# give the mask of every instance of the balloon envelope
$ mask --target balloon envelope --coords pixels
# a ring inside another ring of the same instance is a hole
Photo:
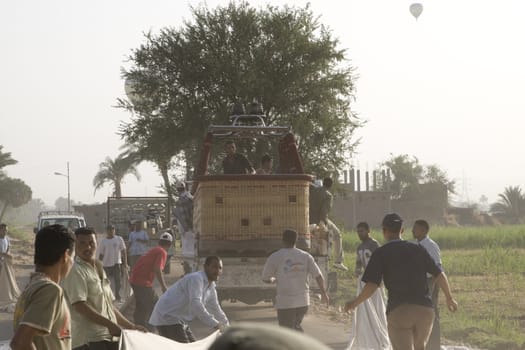
[[[416,19],[416,21],[421,14],[423,10],[423,5],[420,3],[414,3],[410,5],[410,9],[409,7],[411,13]]]
[[[128,78],[125,80],[124,87],[126,95],[132,104],[136,104],[134,103],[140,102],[140,98],[135,91],[135,82],[132,78]]]

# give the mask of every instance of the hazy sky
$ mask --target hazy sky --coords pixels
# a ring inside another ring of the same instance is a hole
[[[312,9],[340,40],[359,76],[353,109],[368,123],[357,134],[362,139],[353,165],[370,170],[393,154],[407,154],[417,156],[422,164],[437,164],[456,180],[459,196],[476,202],[484,193],[492,203],[508,184],[524,186],[525,160],[520,155],[525,147],[524,129],[525,105],[525,47],[522,36],[525,31],[525,2],[521,0],[421,0],[425,10],[417,22],[409,13],[410,0],[369,0],[323,1],[311,0]],[[40,198],[50,205],[60,196],[66,197],[67,178],[54,175],[55,171],[66,173],[66,162],[70,161],[71,198],[84,203],[103,202],[111,190],[106,187],[93,194],[92,180],[105,156],[115,158],[123,142],[116,133],[120,121],[129,119],[129,114],[113,107],[118,97],[125,97],[119,69],[129,66],[125,60],[131,49],[137,47],[144,41],[143,32],[169,26],[179,27],[184,19],[190,19],[189,5],[198,5],[200,1],[122,1],[19,0],[2,2],[0,9],[0,143],[19,163],[5,169],[9,176],[21,178],[33,189],[33,198]],[[127,177],[123,186],[124,195],[156,195],[161,180],[152,165],[139,166],[142,182]],[[250,1],[254,5],[266,4],[305,4],[307,1]],[[207,1],[212,8],[227,1]]]

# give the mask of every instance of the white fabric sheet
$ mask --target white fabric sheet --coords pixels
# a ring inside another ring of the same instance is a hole
[[[0,309],[5,309],[11,312],[11,308],[14,310],[13,306],[16,302],[20,294],[20,291],[17,284],[15,277],[15,273],[10,259],[0,260]]]
[[[188,232],[179,231],[182,232],[182,247],[181,252],[183,257],[187,258],[191,258],[194,257],[195,253],[195,235],[193,231],[191,230],[186,231]]]
[[[216,331],[205,338],[192,343],[180,343],[152,333],[147,333],[131,330],[125,330],[122,332],[120,348],[122,350],[136,350],[151,349],[174,350],[206,350],[215,340],[219,334],[219,331]]]
[[[392,348],[389,339],[387,325],[385,299],[382,287],[375,291],[373,295],[364,302],[360,304],[354,312],[349,344],[346,350],[391,350]],[[360,276],[358,279],[357,294],[358,296],[365,284],[361,280]]]

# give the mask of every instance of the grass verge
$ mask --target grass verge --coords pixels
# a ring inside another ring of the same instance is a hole
[[[460,306],[457,313],[448,312],[441,293],[440,301],[442,337],[457,343],[465,343],[478,348],[490,350],[512,350],[525,349],[525,299],[522,294],[525,283],[525,225],[512,226],[459,228],[455,227],[437,227],[432,229],[431,237],[441,246],[443,265],[450,281],[452,291]],[[338,272],[338,291],[333,297],[334,303],[340,305],[356,296],[356,281],[352,271],[355,266],[355,250],[359,242],[355,230],[344,234],[345,263],[350,271],[343,273]],[[374,232],[373,237],[382,243],[382,234]],[[412,239],[412,233],[408,232],[404,234],[404,239]]]

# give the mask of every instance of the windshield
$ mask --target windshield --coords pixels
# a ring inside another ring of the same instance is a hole
[[[51,225],[58,224],[65,226],[74,231],[75,230],[80,227],[85,227],[85,225],[84,220],[76,218],[44,218],[46,219],[42,219],[40,224],[40,228]]]

